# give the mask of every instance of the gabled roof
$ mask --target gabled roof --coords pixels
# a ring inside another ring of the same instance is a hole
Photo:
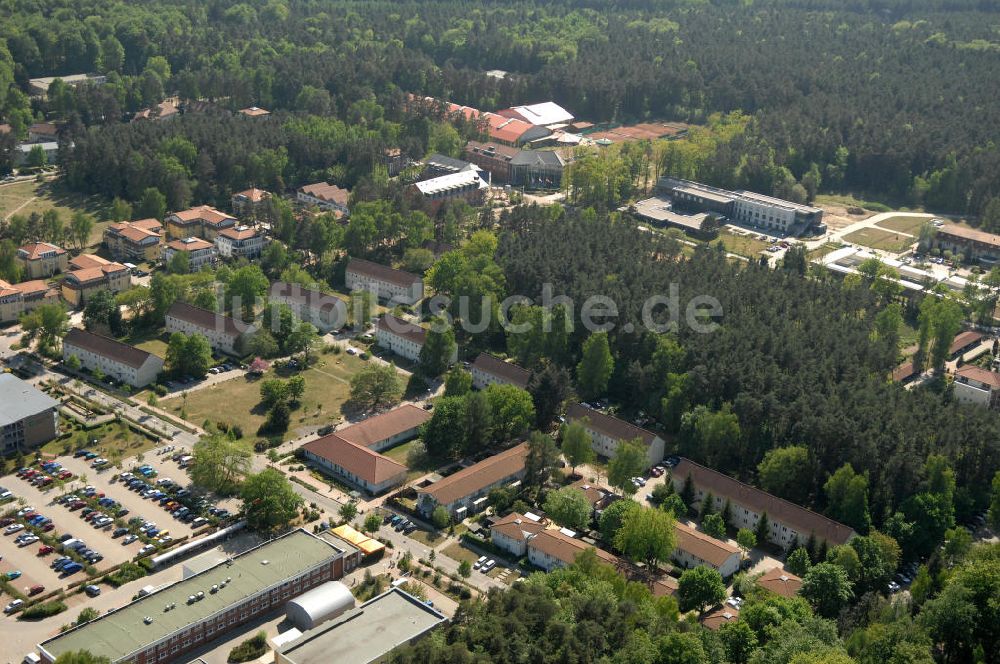
[[[426,488],[418,489],[418,493],[424,493],[434,498],[439,504],[447,505],[494,484],[507,477],[513,476],[524,469],[528,446],[526,442],[502,452],[444,478]]]
[[[529,548],[539,551],[568,564],[573,563],[578,555],[590,548],[594,548],[598,558],[603,562],[616,566],[619,562],[617,557],[601,549],[588,544],[580,540],[568,536],[557,530],[544,530],[529,540],[528,544]]]
[[[572,421],[581,420],[586,418],[588,427],[616,440],[630,440],[638,438],[646,445],[651,445],[658,436],[654,433],[623,420],[584,406],[578,403],[569,405],[566,415],[567,419]]]
[[[104,336],[100,335],[78,328],[72,328],[63,340],[64,346],[68,344],[91,352],[134,368],[139,368],[151,357],[157,357],[150,353],[135,347]]]
[[[258,117],[270,115],[270,112],[265,109],[253,106],[239,110],[239,113],[245,116],[250,117]]]
[[[850,527],[737,480],[726,475],[686,459],[682,458],[671,472],[673,476],[682,480],[690,474],[696,487],[710,491],[717,497],[725,497],[760,514],[766,512],[770,521],[777,521],[795,529],[804,538],[813,532],[819,540],[825,540],[831,545],[840,545],[846,543],[855,533]]]
[[[725,542],[718,540],[679,521],[674,524],[677,538],[677,549],[682,550],[716,567],[720,567],[734,555],[738,555],[739,549]]]
[[[786,597],[792,597],[796,595],[801,587],[802,583],[801,578],[779,567],[773,567],[757,579],[757,584],[761,587],[774,593]]]
[[[24,245],[18,249],[18,257],[27,260],[38,260],[44,257],[44,255],[51,252],[57,256],[65,254],[67,251],[56,245],[45,242],[36,242]]]
[[[352,443],[366,447],[371,447],[383,441],[420,426],[431,418],[431,413],[413,404],[404,404],[396,408],[366,419],[337,431],[338,436]]]
[[[200,221],[207,224],[217,226],[228,226],[236,223],[236,218],[207,205],[202,205],[182,211],[176,212],[168,216],[168,220],[174,221],[178,220],[183,223],[191,223]]]
[[[965,226],[954,224],[946,224],[936,230],[937,236],[947,235],[954,238],[986,244],[994,248],[1000,249],[1000,235],[990,233]]]
[[[993,389],[1000,389],[1000,373],[995,372],[972,365],[965,365],[957,369],[957,377],[964,378],[986,384]]]
[[[252,203],[258,203],[264,200],[265,198],[270,197],[270,193],[268,191],[256,188],[251,188],[233,194],[232,199],[242,198]]]
[[[383,281],[403,287],[409,287],[422,281],[419,276],[381,264],[358,258],[351,257],[346,268],[346,272],[367,276],[377,280]]]
[[[152,219],[146,219],[133,222],[122,222],[110,224],[107,229],[108,233],[119,235],[132,242],[139,243],[155,238],[159,240],[162,229],[162,225],[158,220]]]
[[[204,329],[214,331],[220,331],[231,337],[238,337],[243,333],[233,318],[177,300],[169,309],[166,315],[187,322]]]
[[[374,485],[380,484],[407,471],[407,467],[379,453],[341,438],[336,432],[305,444],[302,448],[315,455],[326,459],[350,473]]]
[[[99,268],[113,263],[96,254],[81,254],[69,260],[70,267],[80,269]]]
[[[376,325],[377,329],[411,341],[422,346],[426,339],[427,331],[425,328],[408,322],[390,313],[385,313],[378,321]]]
[[[465,153],[480,154],[487,157],[500,159],[508,162],[520,152],[520,149],[504,145],[491,143],[483,143],[471,140],[466,143],[465,149]]]
[[[42,123],[38,123],[32,124],[29,128],[29,133],[47,136],[56,136],[60,126],[50,122],[44,122]]]
[[[539,533],[545,529],[541,522],[529,519],[515,511],[506,516],[494,522],[490,528],[492,532],[501,534],[515,541],[522,542]]]
[[[493,128],[492,122],[488,133],[491,139],[501,141],[515,143],[528,132],[534,129],[535,125],[516,119],[506,119],[500,126]]]
[[[724,605],[709,612],[702,616],[699,620],[704,627],[713,631],[720,629],[722,625],[739,619],[739,610],[725,603]]]
[[[334,203],[346,207],[349,201],[349,191],[343,189],[336,185],[324,182],[320,182],[300,187],[299,191],[309,196],[325,201]]]
[[[531,372],[511,362],[506,362],[487,353],[480,353],[471,366],[475,369],[499,378],[522,389],[526,389],[531,377]]]
[[[965,331],[958,334],[951,345],[949,350],[949,354],[953,354],[966,347],[972,344],[980,341],[983,337],[981,333],[974,331]]]
[[[284,298],[298,302],[311,309],[321,309],[325,307],[334,307],[342,300],[335,295],[308,288],[300,284],[277,281],[271,284],[270,293],[270,298]]]

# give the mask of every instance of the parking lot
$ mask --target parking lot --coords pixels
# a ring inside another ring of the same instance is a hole
[[[143,498],[140,493],[129,490],[122,482],[111,480],[119,471],[112,466],[100,471],[93,469],[91,461],[81,457],[63,456],[55,459],[75,476],[60,490],[52,486],[42,489],[21,478],[12,475],[5,478],[5,486],[16,496],[24,499],[25,504],[50,519],[55,527],[49,534],[57,538],[66,533],[85,541],[86,546],[104,557],[94,565],[99,572],[136,557],[143,545],[140,539],[123,546],[123,538],[113,538],[113,528],[98,529],[83,518],[84,509],[71,510],[69,505],[54,502],[59,496],[68,493],[79,495],[85,486],[92,486],[97,493],[113,499],[128,512],[123,519],[141,518],[155,523],[162,530],[166,530],[174,540],[193,534],[193,526],[173,517],[156,501]],[[43,542],[36,542],[23,547],[17,546],[13,541],[25,531],[0,536],[3,558],[0,562],[0,574],[17,569],[22,575],[13,582],[19,590],[42,584],[48,592],[62,585],[84,578],[78,573],[67,578],[50,568],[50,564],[59,554],[55,553],[39,556],[38,551]],[[148,454],[144,462],[157,469],[158,475],[149,482],[155,485],[157,479],[172,478],[183,486],[189,482],[186,473],[166,455]],[[127,468],[138,462],[130,458],[122,467]],[[21,507],[16,503],[10,503],[10,507]]]

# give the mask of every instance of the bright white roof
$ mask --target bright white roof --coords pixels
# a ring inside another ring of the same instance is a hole
[[[555,103],[550,101],[536,104],[512,107],[528,122],[535,125],[546,126],[556,124],[571,122],[575,117],[565,109]]]
[[[415,185],[420,192],[425,195],[431,195],[457,189],[463,188],[471,184],[476,183],[479,188],[485,188],[489,186],[480,176],[478,170],[462,171],[445,175],[416,183]]]

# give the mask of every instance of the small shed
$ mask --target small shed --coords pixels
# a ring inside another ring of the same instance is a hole
[[[355,606],[355,599],[348,587],[337,581],[330,581],[289,601],[286,607],[286,618],[300,630],[305,631],[336,617]]]

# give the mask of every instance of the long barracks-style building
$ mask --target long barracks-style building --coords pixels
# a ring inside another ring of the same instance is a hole
[[[107,657],[112,664],[165,664],[176,661],[188,661],[187,654],[261,616],[277,610],[290,600],[329,581],[340,579],[353,562],[346,557],[359,555],[356,549],[337,547],[329,540],[299,529],[258,546],[195,575],[174,583],[41,643],[38,648],[42,661],[51,664],[63,653],[86,650],[96,657]]]

